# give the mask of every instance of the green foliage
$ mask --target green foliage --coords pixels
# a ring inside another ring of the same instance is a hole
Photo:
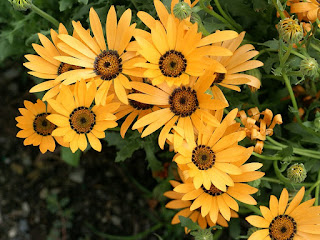
[[[157,137],[155,134],[151,136],[141,139],[141,134],[136,131],[132,131],[127,133],[124,139],[121,137],[119,133],[115,132],[107,133],[106,140],[110,146],[115,146],[118,150],[117,155],[114,162],[122,162],[129,158],[131,158],[134,152],[140,149],[144,150],[146,154],[146,159],[148,162],[148,166],[154,171],[160,170],[162,167],[162,165],[155,155],[156,152],[160,151],[160,148],[158,147],[156,139]]]
[[[77,167],[79,164],[81,155],[81,151],[79,150],[78,150],[74,153],[69,149],[71,148],[62,147],[61,150],[61,159],[67,163],[68,164],[72,166]]]

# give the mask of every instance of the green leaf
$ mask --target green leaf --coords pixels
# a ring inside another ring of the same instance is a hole
[[[60,12],[62,12],[68,9],[71,9],[73,5],[74,1],[75,0],[60,0],[59,3],[59,8]]]
[[[81,155],[81,151],[79,150],[78,150],[74,153],[69,149],[71,148],[62,147],[61,150],[61,159],[70,165],[75,167],[79,166],[79,163]]]
[[[234,239],[237,239],[241,232],[241,228],[240,219],[236,218],[236,219],[234,218],[232,219],[231,219],[229,227],[229,232],[230,236]]]
[[[261,44],[258,45],[261,45],[265,46],[272,50],[278,50],[279,48],[279,40],[273,39],[274,40],[270,40],[265,42]],[[261,0],[257,0],[259,1]]]
[[[170,181],[161,181],[153,190],[152,194],[154,198],[161,202],[164,201],[168,200],[167,199],[163,194],[168,191],[171,190],[171,186],[169,182]]]
[[[182,227],[186,227],[188,229],[192,231],[197,230],[201,230],[201,228],[198,224],[194,222],[189,218],[183,217],[184,216],[179,216],[179,219]]]
[[[89,0],[78,0],[79,3],[84,3],[82,4],[87,5]]]
[[[268,2],[265,0],[253,0],[253,7],[256,12],[259,12],[267,9],[268,5]]]
[[[284,158],[284,159],[288,157],[291,157],[293,154],[293,147],[291,146],[287,146],[289,147],[284,148],[280,151],[278,153],[279,156]]]

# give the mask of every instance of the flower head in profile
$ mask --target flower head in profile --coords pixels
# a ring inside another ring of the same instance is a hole
[[[84,151],[87,147],[87,138],[93,150],[100,151],[102,147],[99,139],[106,137],[105,136],[105,130],[109,128],[113,128],[117,126],[116,117],[113,113],[119,108],[120,104],[119,102],[110,103],[112,99],[112,94],[108,97],[104,106],[92,104],[96,93],[96,87],[93,82],[86,84],[84,80],[76,83],[73,91],[70,90],[70,86],[63,86],[60,93],[57,98],[48,100],[49,105],[57,112],[47,117],[48,120],[58,127],[52,132],[52,136],[61,136],[65,142],[69,142],[71,151],[74,152],[78,149]]]
[[[259,79],[254,76],[242,73],[243,72],[249,70],[255,69],[264,65],[262,62],[257,60],[253,60],[251,59],[260,53],[255,50],[254,46],[250,44],[245,44],[240,46],[245,36],[245,32],[241,32],[238,37],[234,39],[215,44],[225,48],[231,51],[233,54],[232,56],[220,57],[210,57],[220,63],[227,70],[224,73],[218,72],[213,73],[214,80],[213,85],[216,85],[228,88],[236,91],[240,91],[239,85],[245,84],[255,89],[259,89],[261,84]]]
[[[289,195],[287,190],[283,188],[279,201],[275,196],[271,195],[269,204],[269,208],[264,206],[260,206],[262,217],[254,215],[247,217],[246,220],[252,225],[262,229],[257,231],[250,236],[248,240],[272,239],[277,240],[305,240],[320,239],[320,206],[313,206],[315,199],[311,199],[303,203],[301,203],[304,196],[305,190],[303,186],[289,204],[288,203]]]
[[[236,130],[229,131],[228,127],[232,125],[237,113],[237,109],[235,109],[229,113],[218,127],[206,126],[201,129],[200,130],[196,139],[192,142],[185,142],[180,146],[178,147],[174,145],[177,154],[173,160],[179,164],[186,164],[189,169],[185,171],[187,175],[192,178],[195,189],[200,189],[202,185],[206,190],[210,190],[211,186],[214,185],[216,189],[224,192],[227,190],[227,186],[234,186],[234,183],[230,175],[238,175],[242,173],[241,168],[233,163],[243,159],[247,160],[250,156],[252,152],[252,148],[246,148],[238,145],[238,142],[245,138],[245,132]]]
[[[82,69],[82,67],[77,66],[70,64],[64,63],[54,58],[60,56],[68,56],[68,53],[64,52],[56,47],[59,42],[58,34],[68,34],[67,30],[62,23],[61,25],[60,23],[58,33],[52,29],[50,30],[52,42],[47,37],[40,33],[38,34],[40,41],[42,45],[36,44],[31,44],[38,55],[27,54],[25,57],[29,62],[23,64],[26,68],[30,69],[29,74],[39,78],[46,80],[29,89],[31,93],[38,92],[47,91],[42,100],[45,101],[48,99],[55,97],[58,93],[60,88],[60,82],[55,80],[58,76],[66,72],[77,69]],[[74,31],[74,37],[77,38],[77,35]]]
[[[133,35],[135,28],[135,24],[130,25],[131,19],[131,10],[127,9],[123,14],[118,23],[116,12],[114,6],[111,6],[107,16],[106,27],[106,31],[107,45],[106,43],[101,23],[99,17],[93,8],[91,8],[89,17],[90,21],[90,25],[94,36],[92,37],[89,32],[84,29],[79,22],[73,22],[74,29],[79,35],[79,40],[73,37],[61,33],[59,37],[62,43],[57,46],[62,49],[66,48],[70,50],[70,57],[56,57],[56,59],[65,63],[74,65],[85,68],[63,74],[57,78],[57,81],[63,81],[63,84],[68,85],[74,83],[80,79],[94,79],[95,84],[99,87],[97,92],[96,99],[97,104],[105,104],[109,89],[112,83],[119,101],[128,104],[126,89],[131,89],[130,82],[126,75],[135,76],[142,76],[141,70],[133,67],[133,64],[145,60],[140,57],[136,57],[136,53],[125,51]]]
[[[17,137],[21,138],[25,138],[24,145],[28,145],[39,146],[41,152],[44,153],[48,150],[52,152],[55,150],[55,140],[60,144],[64,146],[68,146],[68,144],[63,142],[63,140],[59,137],[53,137],[52,133],[56,128],[57,126],[46,119],[47,116],[51,115],[53,111],[50,106],[46,107],[45,103],[38,99],[36,103],[33,103],[29,101],[24,101],[25,108],[20,108],[19,110],[22,115],[17,117],[16,116],[17,126],[22,129],[17,133]]]
[[[173,86],[169,86],[165,83],[161,84],[156,87],[149,84],[138,82],[131,82],[132,88],[139,92],[128,95],[128,98],[135,101],[146,104],[151,104],[159,107],[159,110],[150,113],[140,119],[133,125],[133,129],[138,129],[144,127],[146,127],[142,133],[142,138],[154,132],[163,126],[158,139],[159,146],[163,149],[166,140],[171,129],[176,126],[184,131],[184,135],[187,141],[194,142],[194,135],[197,130],[200,127],[201,119],[205,120],[210,125],[217,127],[220,122],[209,112],[212,110],[222,109],[229,106],[221,100],[213,99],[211,95],[205,93],[213,80],[208,77],[204,76],[201,78],[205,78],[209,81],[199,81],[195,78],[192,78],[190,83],[186,85],[178,87]],[[177,141],[182,142],[181,134],[176,134],[175,136]]]

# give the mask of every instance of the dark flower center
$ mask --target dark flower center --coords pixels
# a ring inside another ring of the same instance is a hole
[[[195,147],[192,152],[192,162],[197,166],[199,170],[205,170],[209,169],[214,165],[215,161],[215,155],[211,148],[208,146],[202,145],[198,145],[200,146]]]
[[[42,136],[46,136],[51,135],[52,131],[56,128],[56,125],[47,120],[46,117],[51,114],[45,113],[41,113],[36,116],[33,122],[33,128],[36,133]]]
[[[58,75],[60,75],[66,72],[73,70],[79,69],[83,69],[83,67],[69,64],[65,63],[61,63],[58,69]]]
[[[226,192],[222,191],[214,186],[212,183],[211,186],[209,190],[205,189],[202,185],[201,187],[203,191],[210,195],[216,197],[214,196],[218,196]]]
[[[274,240],[293,240],[295,235],[297,231],[297,225],[294,219],[291,217],[287,215],[280,215],[276,217],[275,217],[270,224],[269,229],[269,234],[271,239]]]
[[[197,97],[196,91],[191,89],[190,87],[185,88],[187,87],[181,86],[183,87],[176,88],[172,93],[169,98],[170,109],[174,114],[182,117],[186,117],[189,116],[197,110],[199,106],[199,103]]]
[[[70,115],[69,118],[69,122],[71,127],[76,133],[81,134],[88,133],[92,130],[96,123],[96,115],[91,110],[86,107],[79,107],[75,109],[74,109]]]
[[[187,62],[187,61],[182,53],[174,50],[170,50],[160,57],[159,63],[159,67],[163,75],[169,77],[178,77],[186,70]]]
[[[101,77],[102,80],[111,80],[117,77],[122,71],[122,60],[119,55],[117,51],[113,50],[107,50],[109,51],[103,50],[96,58],[94,64],[94,70],[97,75]]]
[[[153,107],[153,105],[149,104],[142,103],[134,100],[129,99],[129,104],[134,108],[138,110],[145,110],[149,109]],[[132,89],[130,93],[141,93],[140,91],[133,89]]]

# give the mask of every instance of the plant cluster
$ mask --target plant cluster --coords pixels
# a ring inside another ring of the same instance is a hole
[[[318,56],[320,45],[317,38],[320,21],[318,17],[319,1],[288,0],[285,4],[278,0],[272,0],[269,5],[253,1],[256,7],[262,11],[274,6],[281,19],[275,27],[280,37],[257,45],[262,48],[260,52],[253,46],[252,35],[247,38],[242,26],[238,24],[217,0],[213,8],[208,1],[172,0],[167,6],[159,0],[154,0],[155,16],[143,11],[137,11],[137,16],[144,25],[132,21],[132,10],[128,9],[117,14],[115,6],[109,6],[105,27],[94,8],[89,9],[89,28],[78,21],[72,21],[73,31],[68,31],[66,27],[34,6],[31,1],[12,1],[19,10],[33,9],[57,26],[58,30],[50,29],[50,37],[38,33],[40,44],[31,44],[36,54],[27,54],[24,66],[30,70],[29,74],[43,80],[29,90],[33,93],[43,93],[42,98],[35,103],[24,101],[25,108],[18,109],[22,115],[16,118],[20,130],[16,136],[24,139],[24,145],[39,146],[40,152],[54,151],[57,144],[70,149],[73,154],[90,148],[102,152],[101,138],[112,142],[110,131],[121,125],[118,129],[122,138],[126,139],[127,129],[137,130],[143,138],[153,133],[161,150],[174,152],[172,163],[177,165],[176,179],[169,181],[173,188],[163,194],[171,199],[165,206],[170,209],[179,209],[172,219],[172,224],[182,223],[186,233],[190,232],[197,239],[213,239],[212,228],[218,235],[232,218],[238,218],[241,207],[262,216],[248,216],[246,221],[259,229],[248,236],[250,240],[274,239],[279,240],[319,238],[320,209],[318,205],[320,181],[319,167],[319,102],[318,81],[319,77]],[[290,113],[284,109],[286,124],[290,140],[284,138],[279,127],[284,122],[280,113],[275,115],[270,109],[259,103],[258,93],[263,79],[277,83],[266,83],[270,91],[278,91],[272,87],[283,88],[281,101],[291,100]],[[268,193],[262,189],[272,188],[270,183],[285,184],[290,191],[283,187],[279,200],[271,194],[269,208],[260,203],[260,209],[256,207],[259,194],[266,197]],[[222,30],[208,29],[207,19],[218,19]],[[136,137],[130,144],[141,148]],[[245,103],[248,94],[254,104],[249,105]],[[152,158],[153,150],[143,146]],[[295,18],[286,11],[287,4]],[[315,198],[309,199],[315,188]],[[300,204],[304,196],[309,200]],[[282,141],[275,141],[274,134]],[[265,74],[261,74],[260,67],[264,69]],[[287,178],[282,174],[287,170]],[[305,183],[306,178],[312,182]],[[265,148],[267,154],[262,154]]]

